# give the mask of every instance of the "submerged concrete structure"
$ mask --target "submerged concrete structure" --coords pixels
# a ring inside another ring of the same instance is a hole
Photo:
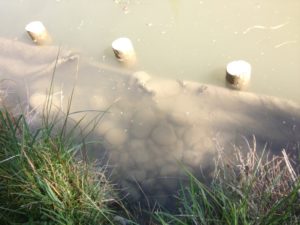
[[[185,179],[183,167],[187,168],[199,177],[211,177],[213,159],[218,149],[222,148],[228,158],[232,157],[234,146],[246,151],[248,147],[246,140],[251,141],[255,135],[258,152],[266,146],[276,155],[284,148],[291,154],[299,150],[300,136],[300,107],[296,103],[286,100],[244,92],[240,92],[190,81],[161,79],[145,72],[128,71],[95,62],[79,54],[49,46],[41,48],[16,41],[0,39],[0,70],[2,101],[17,113],[29,106],[28,111],[33,120],[41,115],[45,98],[54,72],[53,90],[50,94],[53,103],[52,112],[63,114],[66,110],[68,98],[74,90],[70,121],[79,121],[84,118],[81,122],[86,131],[94,128],[92,139],[100,142],[90,147],[89,154],[90,159],[107,159],[112,172],[112,178],[136,201],[144,199],[145,195],[151,200],[166,204],[181,182]]]

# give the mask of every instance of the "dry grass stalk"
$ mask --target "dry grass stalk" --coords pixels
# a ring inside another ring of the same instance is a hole
[[[282,151],[283,156],[270,156],[265,147],[260,155],[259,152],[258,154],[255,137],[253,136],[252,147],[246,138],[245,140],[248,146],[248,150],[247,153],[243,153],[239,148],[235,147],[234,158],[235,159],[224,162],[224,153],[221,148],[218,151],[218,159],[216,163],[217,171],[215,174],[215,180],[223,185],[230,191],[241,197],[245,197],[245,193],[249,204],[255,212],[267,212],[270,207],[284,197],[288,196],[293,190],[299,177],[293,168],[289,158],[285,150]],[[264,200],[264,204],[262,204],[262,200]]]

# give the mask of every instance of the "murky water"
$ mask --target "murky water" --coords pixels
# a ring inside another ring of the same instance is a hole
[[[230,60],[241,59],[249,61],[253,67],[253,75],[249,91],[273,95],[300,102],[300,41],[300,4],[298,0],[264,2],[231,0],[226,3],[216,0],[204,1],[188,0],[151,1],[71,0],[20,0],[0,1],[1,28],[0,33],[0,77],[9,79],[1,84],[1,100],[11,103],[16,90],[22,98],[16,98],[18,103],[24,103],[30,106],[29,114],[33,120],[41,115],[45,91],[49,86],[57,51],[56,45],[63,45],[57,67],[54,85],[52,111],[66,111],[68,101],[72,88],[76,85],[71,109],[73,121],[78,121],[85,115],[83,127],[89,123],[89,128],[96,124],[94,140],[99,140],[101,146],[94,147],[90,155],[93,159],[103,158],[102,148],[106,150],[113,169],[114,178],[127,190],[135,200],[143,199],[145,193],[164,204],[168,204],[170,196],[178,186],[180,178],[183,178],[181,164],[197,174],[209,177],[216,147],[221,145],[231,158],[233,145],[247,146],[241,139],[241,134],[249,138],[254,134],[257,139],[257,146],[261,149],[267,141],[268,147],[275,152],[280,150],[284,147],[291,151],[296,150],[300,140],[300,111],[298,106],[291,102],[271,97],[262,97],[251,93],[237,92],[200,83],[208,83],[224,87],[225,66]],[[120,36],[127,36],[133,41],[137,54],[138,62],[136,66],[128,70],[116,61],[110,46],[112,41]],[[25,25],[32,20],[42,20],[55,40],[54,47],[40,47],[32,45],[24,30]]]
[[[210,0],[164,0],[160,1],[144,0],[106,0],[102,1],[94,0],[85,1],[79,0],[47,0],[43,1],[35,0],[0,0],[1,27],[0,36],[28,40],[24,35],[24,28],[27,23],[33,20],[42,20],[57,43],[76,48],[95,58],[96,61],[103,61],[114,66],[118,66],[111,57],[110,45],[114,39],[123,36],[127,36],[132,39],[138,55],[138,68],[159,76],[192,80],[224,86],[224,66],[231,60],[242,59],[249,61],[253,67],[253,76],[249,90],[254,92],[263,93],[293,99],[300,102],[300,2],[296,0],[252,1],[244,1],[234,0],[230,1]]]

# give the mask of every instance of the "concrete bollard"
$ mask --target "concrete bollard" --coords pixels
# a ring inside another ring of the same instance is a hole
[[[238,61],[233,61],[227,64],[226,73],[226,79],[228,83],[232,88],[240,90],[247,86],[248,82],[249,83],[251,76],[251,66],[248,62],[241,60],[236,60]]]
[[[52,40],[45,27],[40,21],[33,21],[26,25],[25,29],[35,44],[40,45],[50,44]]]
[[[116,39],[112,43],[112,48],[117,59],[121,62],[127,65],[132,65],[136,63],[136,55],[131,40],[125,37],[124,37]]]

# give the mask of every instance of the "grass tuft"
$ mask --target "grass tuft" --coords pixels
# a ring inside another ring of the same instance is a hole
[[[192,174],[188,171],[186,171],[190,181],[189,185],[181,188],[178,198],[178,207],[179,213],[175,215],[164,212],[156,212],[155,217],[160,224],[175,224],[181,225],[192,224],[217,225],[221,224],[236,225],[254,225],[284,224],[288,225],[300,223],[300,213],[299,190],[300,187],[299,176],[293,169],[292,164],[289,160],[285,151],[283,151],[283,156],[277,156],[269,157],[264,149],[260,155],[257,152],[254,138],[252,148],[248,142],[249,149],[245,155],[240,149],[236,149],[235,154],[235,159],[229,162],[225,162],[223,152],[219,150],[219,156],[216,161],[216,168],[213,182],[208,185],[203,184]]]
[[[95,169],[94,165],[86,163],[82,161],[75,161],[73,156],[82,149],[82,145],[72,145],[69,141],[64,139],[62,135],[56,134],[52,131],[53,126],[48,126],[38,129],[34,132],[30,131],[29,126],[23,116],[15,118],[6,111],[1,111],[0,117],[0,224],[59,224],[63,225],[68,224],[113,224],[112,219],[115,212],[113,206],[119,206],[120,204],[114,196],[113,188],[106,179],[103,172],[99,168]]]

